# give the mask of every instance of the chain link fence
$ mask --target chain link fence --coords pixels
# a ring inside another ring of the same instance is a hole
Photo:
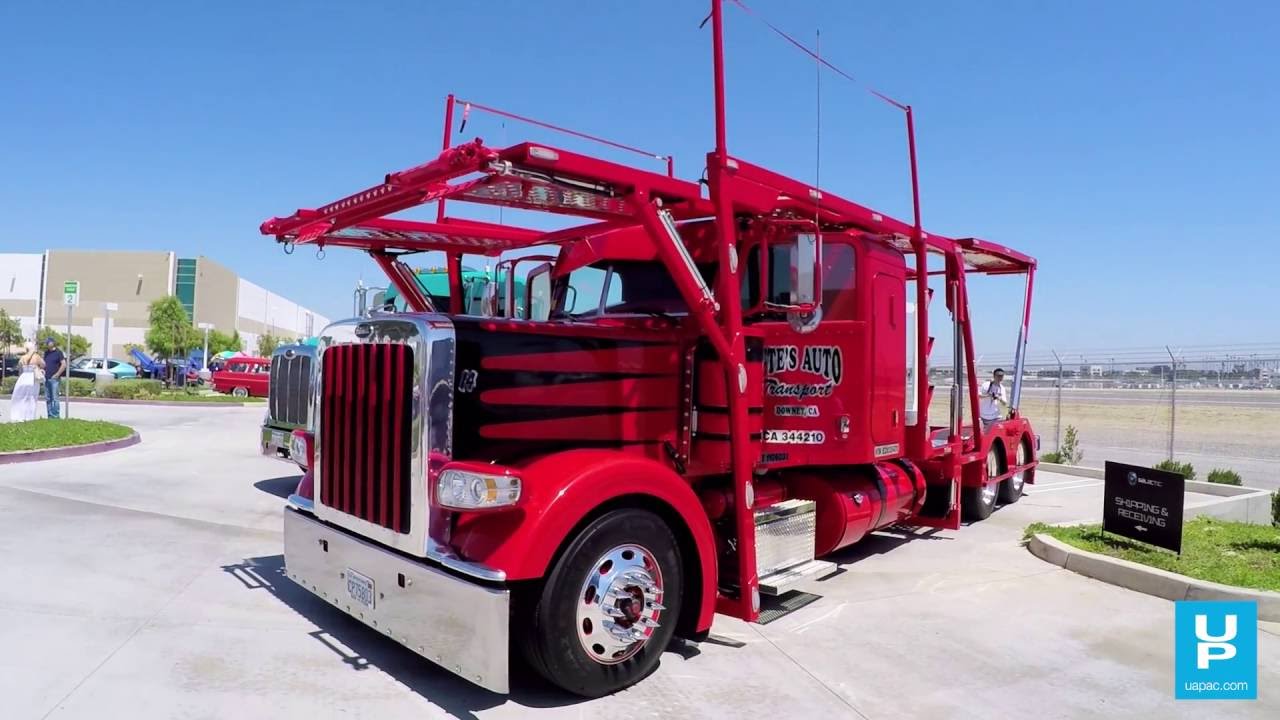
[[[1031,420],[1041,439],[1041,453],[1061,449],[1069,427],[1075,429],[1083,456],[1080,465],[1100,468],[1106,460],[1148,465],[1170,458],[1193,464],[1197,479],[1205,479],[1215,467],[1237,471],[1247,486],[1280,489],[1280,357],[1207,357],[1184,359],[1175,352],[1161,362],[1153,357],[1150,362],[1092,360],[1076,356],[1073,363],[1064,355],[1051,362],[1028,363],[1024,366],[1020,412]],[[936,388],[931,414],[934,424],[945,423],[949,410],[947,387],[952,381],[948,370],[935,370],[930,377]],[[997,366],[1006,370],[1005,391],[1012,392],[1014,365],[981,362],[978,381],[985,382]]]

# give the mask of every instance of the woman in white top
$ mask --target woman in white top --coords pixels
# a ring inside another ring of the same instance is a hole
[[[43,359],[36,350],[34,343],[27,341],[24,345],[24,353],[20,359],[20,374],[12,393],[10,407],[10,422],[22,422],[36,419],[40,384],[37,379],[37,372],[43,368]]]

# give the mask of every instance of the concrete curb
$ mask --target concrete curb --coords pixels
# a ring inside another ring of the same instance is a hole
[[[1029,540],[1028,547],[1032,554],[1045,561],[1073,572],[1121,587],[1170,600],[1223,600],[1256,601],[1258,606],[1258,618],[1265,621],[1280,622],[1280,593],[1229,586],[1193,578],[1128,561],[1082,550],[1044,534],[1036,534]]]
[[[142,400],[108,398],[78,397],[71,398],[73,404],[110,404],[144,406],[197,407],[240,407],[261,405],[265,407],[266,401],[249,403],[243,402],[220,402],[186,401]],[[11,399],[10,395],[0,395],[0,399]],[[64,396],[63,400],[64,404],[66,400]]]
[[[1059,474],[1098,479],[1104,479],[1104,471],[1101,469],[1045,462],[1041,461],[1038,465],[1038,469]]]
[[[138,444],[141,439],[139,434],[135,430],[130,436],[118,439],[86,444],[44,449],[0,453],[0,465],[56,459],[97,454],[131,446]]]

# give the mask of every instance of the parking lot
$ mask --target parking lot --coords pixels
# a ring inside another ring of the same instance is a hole
[[[886,532],[836,557],[841,571],[809,588],[823,599],[765,626],[719,617],[709,642],[671,647],[655,675],[619,695],[588,702],[549,690],[527,675],[514,678],[512,696],[496,696],[456,678],[340,614],[283,578],[279,524],[283,498],[297,482],[293,466],[257,455],[256,434],[263,408],[178,408],[80,404],[74,416],[120,421],[138,428],[144,441],[135,447],[97,456],[5,466],[0,475],[0,544],[8,570],[0,594],[0,711],[1,718],[323,718],[538,717],[1169,718],[1280,718],[1280,627],[1268,624],[1260,634],[1260,701],[1175,704],[1173,697],[1173,604],[1080,577],[1032,557],[1019,542],[1027,523],[1093,519],[1101,512],[1101,481],[1043,474],[1021,502],[961,531]]]

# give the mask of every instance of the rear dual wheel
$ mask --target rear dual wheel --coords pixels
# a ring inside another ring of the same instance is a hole
[[[1000,490],[1001,483],[993,482],[986,482],[982,487],[964,487],[962,495],[962,508],[964,519],[971,522],[984,520],[988,518],[994,510]],[[986,457],[986,478],[997,477],[1004,472],[1005,462],[999,446],[993,443]]]
[[[655,669],[674,632],[683,590],[682,565],[677,541],[665,522],[649,511],[630,508],[611,511],[590,522],[563,552],[544,581],[517,611],[517,637],[522,637],[521,649],[532,667],[548,681],[572,693],[587,697],[598,697],[618,691],[642,679]]]
[[[999,501],[1003,504],[1011,504],[1020,499],[1024,492],[1027,470],[1020,470],[1009,477],[1000,484]],[[1015,468],[1028,464],[1030,452],[1028,444],[1024,441],[1019,443],[1015,456]]]

